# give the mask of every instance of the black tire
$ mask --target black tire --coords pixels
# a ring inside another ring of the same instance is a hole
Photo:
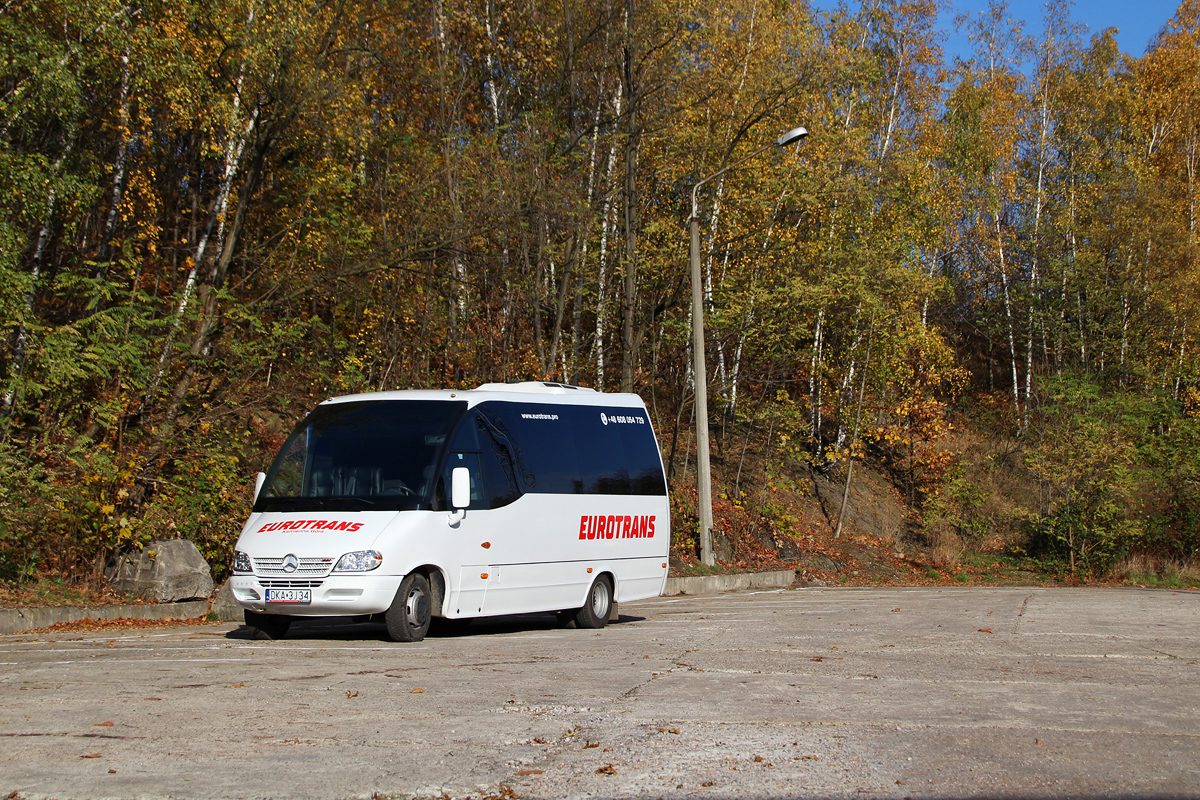
[[[244,615],[245,624],[251,629],[252,638],[258,640],[274,640],[284,638],[290,627],[292,620],[290,616],[268,614],[245,610]]]
[[[575,612],[574,619],[577,628],[584,629],[598,629],[605,626],[611,613],[613,600],[613,592],[611,580],[605,574],[596,578],[589,590],[584,606]]]
[[[385,622],[389,636],[396,642],[421,642],[428,632],[432,618],[432,600],[430,586],[427,578],[419,573],[410,573],[402,582],[391,605],[384,615]]]

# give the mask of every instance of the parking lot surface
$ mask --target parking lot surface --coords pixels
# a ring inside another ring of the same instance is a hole
[[[0,638],[0,796],[71,798],[606,797],[654,798],[911,797],[1200,797],[1200,592],[1117,589],[858,589],[822,588],[650,600],[620,606],[620,620],[599,631],[556,628],[551,615],[499,619],[409,645],[387,642],[382,626],[312,623],[295,626],[284,641],[252,641],[239,625],[216,625],[129,632],[27,634]]]

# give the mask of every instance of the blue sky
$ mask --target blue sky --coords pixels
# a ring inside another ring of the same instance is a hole
[[[1117,41],[1121,51],[1134,57],[1143,55],[1149,42],[1175,13],[1180,3],[1169,0],[1086,0],[1075,3],[1071,10],[1071,18],[1086,25],[1088,30],[1084,40],[1085,45],[1096,34],[1109,27],[1118,27]],[[987,0],[951,0],[955,10],[943,13],[940,17],[940,26],[950,34],[944,46],[948,63],[954,55],[969,57],[969,43],[965,35],[955,35],[953,21],[956,14],[968,11],[975,13],[988,7]],[[1044,0],[1008,0],[1009,13],[1014,19],[1024,20],[1026,34],[1036,36],[1042,31],[1045,8]]]
[[[1082,41],[1086,47],[1092,36],[1109,27],[1118,27],[1117,41],[1122,52],[1135,57],[1143,55],[1149,42],[1175,13],[1179,4],[1177,0],[1080,0],[1071,9],[1071,18],[1086,25],[1088,30]],[[951,0],[952,8],[942,13],[939,18],[939,27],[949,35],[943,44],[947,64],[951,63],[955,55],[965,58],[970,57],[970,46],[965,34],[955,34],[953,22],[956,14],[966,12],[977,13],[988,6],[987,0]],[[1025,33],[1036,37],[1042,32],[1045,9],[1044,0],[1008,0],[1009,16],[1025,22]],[[837,0],[810,0],[810,6],[815,9],[831,10],[837,6]],[[857,9],[859,2],[848,0],[850,7]]]

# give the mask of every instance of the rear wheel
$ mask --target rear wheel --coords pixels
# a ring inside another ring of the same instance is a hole
[[[421,642],[429,630],[432,617],[432,604],[430,586],[427,578],[419,573],[412,573],[404,578],[390,607],[385,613],[384,617],[389,636],[396,642]]]
[[[611,613],[613,600],[613,591],[611,581],[607,575],[600,575],[593,583],[588,593],[584,606],[575,612],[574,620],[578,628],[597,629],[605,626]]]
[[[292,620],[290,616],[268,614],[246,610],[244,614],[245,624],[252,630],[252,638],[260,640],[273,640],[283,638],[289,629]]]

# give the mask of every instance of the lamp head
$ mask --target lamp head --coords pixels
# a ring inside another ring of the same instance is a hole
[[[808,135],[807,129],[803,127],[797,127],[785,133],[775,141],[776,145],[782,148],[795,143],[801,140]]]

